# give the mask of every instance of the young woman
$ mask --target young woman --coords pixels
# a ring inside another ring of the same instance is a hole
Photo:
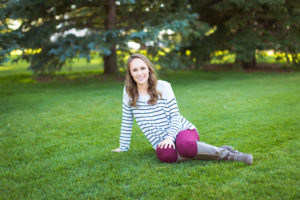
[[[140,128],[155,150],[158,157],[161,162],[177,162],[194,159],[205,160],[224,160],[239,161],[251,165],[254,157],[250,154],[246,154],[236,151],[230,146],[217,147],[199,141],[199,136],[196,127],[190,122],[180,115],[176,100],[170,83],[161,80],[157,80],[155,71],[153,66],[146,56],[135,53],[130,56],[127,63],[127,71],[125,85],[123,93],[122,118],[121,133],[119,141],[120,147],[111,151],[116,152],[129,151],[133,121],[134,116]]]

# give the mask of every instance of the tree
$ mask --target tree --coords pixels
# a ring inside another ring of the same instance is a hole
[[[267,0],[262,1],[258,0],[247,1],[243,0],[231,0],[227,1],[223,0],[201,0],[203,1],[189,0],[193,12],[197,12],[199,16],[198,21],[206,22],[211,27],[213,31],[208,32],[200,37],[194,37],[193,35],[187,39],[181,47],[181,52],[189,50],[193,53],[189,56],[193,59],[197,59],[199,63],[207,62],[210,60],[212,53],[218,50],[228,50],[236,53],[236,62],[241,63],[244,68],[255,67],[256,63],[255,58],[255,54],[256,50],[274,49],[274,50],[292,53],[294,64],[299,63],[299,58],[296,56],[299,52],[300,30],[300,5],[298,0],[281,0],[277,1]]]
[[[53,73],[61,68],[70,59],[78,56],[90,59],[90,51],[98,51],[104,60],[104,73],[118,73],[116,53],[117,48],[123,52],[131,52],[127,45],[127,41],[135,41],[148,48],[148,52],[154,55],[163,47],[174,46],[167,33],[162,34],[162,30],[173,30],[176,34],[180,34],[180,31],[190,30],[190,21],[195,20],[196,16],[188,13],[185,9],[185,3],[180,1],[144,1],[124,0],[120,1],[110,0],[71,0],[62,1],[56,0],[49,1],[43,0],[7,0],[2,3],[0,8],[1,30],[3,34],[0,36],[2,60],[12,49],[18,49],[23,50],[23,54],[16,59],[24,59],[30,62],[30,69],[37,73]],[[12,28],[8,22],[12,20],[18,20],[20,23],[19,27]],[[35,54],[26,54],[25,49],[40,49],[40,52]],[[82,35],[76,34],[75,30],[86,32]],[[177,8],[182,5],[182,9]],[[4,44],[9,41],[9,45]]]
[[[104,55],[104,72],[107,73],[117,73],[118,71],[116,59],[116,45],[112,37],[108,36],[107,39],[108,43],[110,43],[110,55]],[[105,9],[106,15],[105,14],[106,19],[105,20],[105,26],[106,30],[112,31],[116,29],[116,7],[115,0],[108,0],[105,5]]]

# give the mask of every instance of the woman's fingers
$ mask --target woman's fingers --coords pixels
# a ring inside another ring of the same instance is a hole
[[[164,145],[164,146],[166,150],[169,146],[169,142],[167,140]]]
[[[123,151],[119,148],[112,150],[112,152],[121,152]]]
[[[173,147],[175,150],[175,145],[173,141],[169,140],[166,140],[162,141],[162,142],[158,144],[158,148],[164,149],[171,148]]]
[[[173,142],[171,141],[169,144],[169,148],[174,148],[175,150],[175,146]]]
[[[163,149],[165,144],[165,141],[163,141],[159,143],[158,147]]]
[[[169,148],[170,144],[168,141],[165,141],[163,148],[164,149],[165,149]]]

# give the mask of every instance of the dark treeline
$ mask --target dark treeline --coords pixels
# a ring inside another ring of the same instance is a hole
[[[16,59],[23,59],[28,61],[32,70],[37,73],[52,73],[60,69],[70,58],[79,57],[90,59],[92,51],[103,57],[105,73],[118,73],[118,65],[122,65],[124,55],[131,52],[127,42],[132,41],[140,44],[140,49],[146,49],[149,55],[158,56],[160,63],[167,63],[166,67],[175,68],[195,66],[210,62],[213,52],[226,50],[236,54],[236,62],[241,64],[245,68],[256,67],[255,52],[259,50],[273,50],[277,52],[289,53],[292,57],[287,57],[287,61],[299,66],[300,16],[300,1],[296,0],[200,0],[141,1],[129,0],[50,0],[2,0],[0,4],[0,62],[5,62],[10,52],[16,48],[25,52]],[[26,51],[28,49],[42,49],[37,53],[33,54]],[[118,49],[121,54],[117,55]]]

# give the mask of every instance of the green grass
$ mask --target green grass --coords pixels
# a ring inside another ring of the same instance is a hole
[[[155,152],[135,123],[132,134],[131,148],[129,152],[113,153],[110,151],[118,146],[121,118],[121,103],[123,83],[115,80],[111,77],[86,75],[77,76],[73,79],[68,79],[69,76],[42,83],[37,82],[27,74],[1,74],[0,82],[0,199],[208,199],[300,199],[299,183],[300,177],[299,165],[300,161],[300,73],[256,73],[181,71],[164,74],[161,78],[171,82],[182,115],[197,126],[202,141],[218,146],[226,144],[231,145],[241,151],[254,154],[254,162],[252,166],[248,166],[243,163],[219,161],[189,161],[177,164],[162,164],[156,157]]]
[[[103,62],[101,57],[94,57],[94,58],[89,61],[91,62],[89,62],[84,58],[74,58],[71,62],[64,65],[61,70],[56,72],[57,75],[67,74],[77,72],[85,72],[87,71],[92,72],[96,72],[98,73],[103,72]],[[12,62],[12,60],[9,60],[11,61],[5,63],[1,66],[0,67],[0,77],[3,76],[13,75],[18,74],[24,74],[29,75],[34,73],[32,71],[28,69],[29,65],[29,63],[25,61],[16,62]]]

